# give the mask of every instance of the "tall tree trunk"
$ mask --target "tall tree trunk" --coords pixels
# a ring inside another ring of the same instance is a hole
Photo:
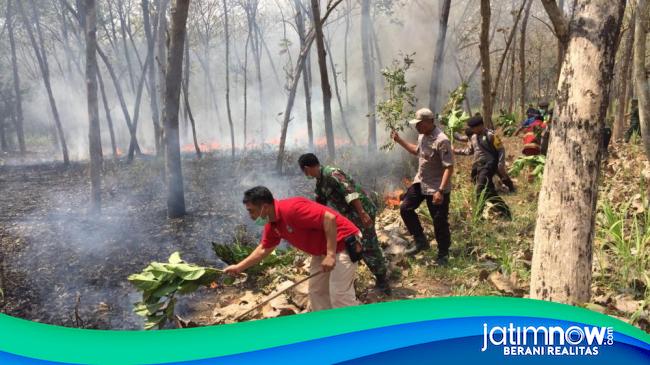
[[[129,85],[131,86],[131,90],[135,92],[135,83],[132,64],[128,47],[126,32],[126,21],[124,11],[124,0],[118,0],[118,14],[120,22],[120,30],[122,39],[123,49],[124,54],[127,65],[127,69],[129,78]]]
[[[331,161],[335,160],[335,144],[332,119],[331,106],[331,100],[332,96],[327,69],[326,51],[324,46],[323,23],[320,14],[319,0],[311,0],[312,16],[315,33],[315,38],[317,49],[318,59],[321,81],[321,85],[323,97],[324,117],[324,123],[328,152],[328,156]]]
[[[144,82],[147,74],[147,69],[152,66],[153,60],[153,54],[148,52],[142,71],[141,75],[139,79],[137,87],[137,91],[134,109],[132,126],[133,130],[133,133],[131,133],[131,138],[129,146],[127,161],[132,162],[134,157],[135,149],[138,140],[134,137],[137,135],[137,129],[142,95],[144,86]]]
[[[570,23],[560,14],[554,1],[550,8],[544,3],[559,38],[568,40],[565,58],[558,86],[554,122],[550,131],[551,135],[542,185],[539,198],[532,265],[530,293],[531,298],[570,303],[585,303],[590,299],[592,271],[592,249],[601,155],[601,131],[604,125],[616,51],[615,47],[625,6],[625,0],[576,0],[575,13]]]
[[[149,92],[150,104],[155,140],[156,155],[160,156],[162,152],[160,147],[162,130],[161,132],[157,92],[157,84],[155,75],[156,63],[154,61],[148,69]],[[147,44],[148,53],[153,55],[155,51],[155,44],[156,40],[154,36],[157,32],[153,28],[150,19],[149,0],[142,0],[141,5],[143,16],[143,22]]]
[[[439,89],[442,77],[442,67],[444,63],[444,56],[445,42],[448,24],[449,13],[450,13],[451,0],[443,0],[438,23],[438,34],[436,42],[434,60],[432,70],[429,93],[430,97],[430,108],[437,110],[439,106],[438,105]]]
[[[520,106],[520,112],[522,116],[525,115],[526,109],[526,103],[528,95],[527,96],[526,79],[526,33],[528,21],[533,0],[527,0],[527,2],[522,23],[520,37],[519,59],[520,71],[520,88],[521,90],[519,108]]]
[[[559,81],[562,64],[566,51],[567,44],[566,41],[558,40],[557,47],[557,55],[556,59],[557,69],[557,74],[556,81],[560,82]],[[564,0],[558,0],[558,7],[560,12],[564,17]]]
[[[167,201],[168,218],[178,218],[186,214],[180,150],[179,131],[179,108],[182,74],[184,44],[186,31],[186,24],[190,0],[176,0],[171,13],[171,26],[169,51],[166,70],[165,95],[163,113],[165,136],[166,169],[168,194]]]
[[[225,44],[225,57],[226,93],[226,104],[228,120],[230,130],[231,144],[231,157],[234,158],[235,156],[235,145],[234,130],[231,111],[230,98],[230,39],[229,34],[228,11],[226,0],[222,0],[224,14]]]
[[[26,151],[23,123],[22,96],[20,88],[20,81],[16,51],[15,37],[13,25],[13,13],[14,15],[12,0],[7,0],[7,10],[6,21],[8,34],[10,43],[13,80],[13,85],[15,97],[14,109],[15,119],[15,125],[19,147],[21,155],[24,155]]]
[[[99,119],[97,80],[97,56],[96,47],[97,43],[96,34],[96,8],[95,0],[85,0],[85,22],[86,28],[85,32],[86,48],[86,75],[89,128],[90,179],[91,183],[91,211],[97,213],[101,211],[101,174],[103,159]]]
[[[336,68],[331,51],[329,44],[329,42],[325,42],[326,50],[328,55],[332,73],[332,78],[334,83],[334,87],[340,112],[341,118],[342,123],[345,131],[352,145],[357,146],[355,141],[348,125],[347,118],[343,106],[340,93]]]
[[[97,76],[102,97],[102,100],[106,117],[110,138],[113,157],[115,159],[119,158],[118,157],[114,131],[112,118],[105,90],[103,79],[100,72],[98,67]]]
[[[157,32],[156,41],[157,39],[156,56],[157,62],[155,62],[158,67],[157,69],[158,99],[161,108],[166,96],[166,71],[167,49],[169,44],[169,40],[167,36],[168,27],[167,12],[170,2],[170,0],[162,0],[156,3],[156,10],[158,23],[156,27]],[[164,121],[163,124],[163,128],[161,131],[161,141],[165,141]],[[162,148],[166,147],[165,143],[161,143]],[[163,154],[164,150],[160,153]]]
[[[491,119],[492,113],[493,100],[492,100],[490,59],[489,42],[490,19],[491,15],[490,0],[481,0],[480,5],[481,23],[480,44],[479,44],[481,63],[481,82],[482,104],[482,115],[485,123],[489,128],[493,127]]]
[[[313,125],[312,120],[311,97],[311,90],[309,70],[308,71],[309,65],[306,61],[302,69],[303,77],[303,86],[305,98],[306,116],[309,150],[314,151]],[[302,5],[299,0],[294,0],[294,7],[296,12],[295,19],[296,26],[300,41],[301,50],[305,45],[305,28],[304,15],[302,9]]]
[[[243,120],[243,150],[246,151],[248,138],[248,119],[247,121],[248,113],[248,69],[249,49],[251,37],[251,33],[250,27],[247,36],[244,51],[243,81]]]
[[[202,159],[202,153],[199,146],[197,138],[195,122],[191,109],[189,101],[189,79],[183,79],[183,94],[185,109],[188,115],[191,127],[191,131],[196,154],[198,159]]]
[[[370,57],[371,37],[371,28],[372,26],[370,16],[370,0],[362,0],[361,5],[361,43],[365,81],[367,106],[368,128],[368,151],[373,152],[377,149],[376,125],[375,112],[376,105],[375,94],[375,81],[374,64]]]
[[[349,90],[348,67],[348,57],[349,39],[349,35],[351,23],[351,16],[352,6],[350,0],[346,0],[345,21],[344,46],[344,79],[345,89],[346,105],[346,109],[350,109]]]
[[[635,21],[634,50],[634,70],[635,90],[638,98],[639,110],[639,117],[641,129],[641,135],[647,158],[650,159],[650,126],[649,122],[650,114],[650,91],[648,84],[647,72],[645,62],[646,57],[647,21],[647,14],[648,5],[647,0],[639,0],[637,5],[638,9]]]
[[[625,113],[627,108],[629,97],[631,96],[629,91],[630,89],[629,85],[631,84],[629,75],[633,61],[633,52],[636,14],[633,10],[630,15],[629,26],[626,34],[623,40],[622,51],[620,61],[618,100],[615,120],[613,128],[612,139],[615,141],[621,139],[624,135],[626,123]]]
[[[40,27],[36,5],[33,0],[31,2],[34,19],[34,23],[36,24],[39,38],[40,46],[37,43],[31,24],[26,15],[22,1],[17,1],[18,6],[26,29],[27,29],[30,41],[35,52],[44,83],[46,89],[56,128],[62,152],[64,165],[69,165],[69,158],[67,146],[55,99],[53,93],[50,82],[49,68],[47,61],[47,56],[45,52],[44,41],[40,31]]]

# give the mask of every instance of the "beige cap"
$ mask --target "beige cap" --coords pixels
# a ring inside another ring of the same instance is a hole
[[[413,126],[414,126],[421,121],[426,120],[435,120],[435,116],[433,112],[430,109],[426,108],[422,108],[418,110],[417,110],[415,114],[415,119],[413,119],[408,123]]]

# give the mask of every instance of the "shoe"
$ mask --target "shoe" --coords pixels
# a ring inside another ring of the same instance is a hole
[[[412,247],[406,250],[405,251],[405,255],[410,256],[414,256],[418,253],[422,251],[427,250],[431,247],[428,241],[424,235],[421,236],[419,236],[415,237],[415,246]]]
[[[439,266],[446,266],[448,263],[448,255],[441,256],[439,255],[436,259],[436,264]]]
[[[385,275],[380,276],[376,277],[375,286],[375,290],[376,290],[386,295],[391,295],[392,293],[389,283]]]

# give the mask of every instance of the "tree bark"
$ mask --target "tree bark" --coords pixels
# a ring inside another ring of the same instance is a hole
[[[37,27],[40,45],[37,42],[31,25],[26,15],[22,1],[17,1],[18,5],[25,27],[28,32],[29,38],[35,53],[43,79],[44,84],[46,89],[56,128],[63,156],[63,162],[65,166],[69,166],[69,158],[67,146],[55,99],[53,93],[50,82],[49,68],[47,61],[47,56],[45,52],[44,41],[41,33],[37,10],[34,1],[32,0],[31,3],[34,16],[34,21]]]
[[[629,66],[631,66],[633,62],[633,53],[635,26],[635,20],[636,16],[635,11],[632,11],[630,15],[629,26],[623,42],[620,63],[618,98],[618,105],[616,111],[616,116],[613,128],[612,138],[614,141],[622,139],[625,132],[626,120],[625,115],[630,95],[630,89],[629,85],[634,83],[630,81],[630,71],[634,68]]]
[[[368,129],[368,151],[373,152],[377,150],[376,127],[376,115],[375,111],[376,105],[375,92],[375,79],[374,64],[370,56],[371,36],[370,0],[362,0],[361,5],[361,38],[362,58],[364,73],[366,90]]]
[[[566,49],[569,39],[569,24],[564,15],[564,0],[560,0],[558,5],[555,0],[541,0],[544,7],[551,21],[558,39],[557,58],[557,79],[559,80],[562,63],[565,57]]]
[[[231,139],[231,157],[234,158],[235,156],[235,145],[234,130],[231,111],[230,98],[230,42],[229,33],[228,10],[226,0],[222,0],[224,14],[225,44],[225,65],[226,87],[226,94],[225,92],[227,113]]]
[[[613,71],[615,48],[625,4],[625,0],[577,0],[575,6],[576,11],[569,28],[567,50],[557,90],[555,114],[539,200],[533,253],[530,294],[531,298],[555,301],[574,304],[586,302],[590,299],[592,271],[592,249],[601,155],[601,139]],[[554,24],[567,21],[563,18],[553,20]]]
[[[90,165],[91,197],[91,211],[97,213],[101,211],[101,174],[103,159],[99,119],[97,80],[97,56],[96,47],[97,43],[96,32],[96,8],[95,0],[85,0],[85,23],[86,27],[85,31],[86,49],[86,73],[87,97],[89,124],[89,143]]]
[[[105,90],[103,79],[100,72],[98,67],[97,76],[102,97],[102,100],[106,117],[110,138],[113,157],[115,159],[119,158],[118,157],[114,131],[112,118]]]
[[[647,21],[646,13],[648,6],[647,0],[639,0],[637,4],[638,8],[637,15],[635,21],[634,50],[634,70],[635,90],[638,98],[639,112],[639,118],[641,129],[641,135],[647,159],[650,159],[650,127],[649,123],[650,113],[650,90],[648,86],[647,72],[645,62],[646,55]]]
[[[189,79],[183,79],[183,95],[185,107],[186,112],[187,112],[191,127],[191,131],[196,154],[198,159],[202,159],[202,153],[198,143],[196,131],[195,122],[191,109],[189,101]]]
[[[332,73],[332,78],[334,83],[334,87],[340,111],[341,119],[344,129],[352,145],[356,146],[356,143],[350,130],[345,113],[342,102],[339,88],[336,67],[334,62],[329,44],[329,42],[325,42],[326,50],[328,55]]]
[[[137,85],[137,91],[134,109],[132,125],[133,131],[131,134],[131,138],[129,146],[127,161],[132,162],[134,157],[135,149],[137,142],[136,136],[137,134],[137,129],[139,118],[139,114],[141,102],[142,95],[144,86],[144,82],[147,74],[147,69],[152,66],[153,60],[153,54],[148,52],[147,57],[143,66],[142,72]]]
[[[186,24],[190,0],[176,0],[171,13],[171,26],[169,51],[166,70],[165,95],[163,112],[165,143],[167,186],[168,191],[167,202],[168,218],[178,218],[186,214],[184,194],[179,135],[179,108],[182,74],[184,44],[186,32]]]
[[[444,53],[446,36],[451,3],[451,0],[443,0],[438,23],[438,33],[435,48],[435,52],[432,70],[429,93],[430,97],[430,101],[429,105],[432,110],[437,110],[439,106],[438,105],[439,89],[442,77],[442,67],[444,63]]]
[[[124,0],[119,0],[118,5],[118,15],[120,22],[120,31],[122,39],[123,49],[124,54],[127,64],[127,68],[129,79],[129,85],[131,86],[131,90],[135,92],[135,84],[132,64],[129,52],[128,47],[126,32],[126,22],[124,12]]]
[[[309,150],[314,151],[313,123],[312,120],[311,97],[311,88],[309,78],[310,76],[308,71],[309,65],[306,61],[302,69],[303,77],[303,86],[305,98],[306,117],[308,137]],[[305,37],[306,39],[304,16],[302,9],[302,5],[299,0],[294,0],[294,5],[296,13],[295,20],[297,31],[299,36],[301,49],[305,47]]]
[[[10,43],[14,94],[15,94],[15,103],[14,105],[15,125],[20,152],[23,156],[26,152],[26,148],[24,134],[23,121],[22,94],[20,88],[20,81],[16,51],[15,37],[13,25],[13,13],[14,15],[12,0],[7,0],[7,10],[6,21],[8,34]]]
[[[321,19],[320,12],[319,0],[311,0],[312,16],[315,33],[315,38],[317,49],[318,59],[321,81],[321,87],[323,96],[324,116],[324,124],[327,143],[328,156],[331,161],[335,160],[335,144],[332,119],[331,106],[331,100],[332,96],[327,67],[326,52],[324,44],[323,27],[323,20]]]
[[[161,136],[162,132],[160,126],[160,120],[157,93],[157,84],[155,74],[155,62],[153,62],[148,71],[150,107],[152,115],[152,119],[154,131],[156,154],[161,155],[162,151],[160,147],[161,141]],[[141,5],[143,13],[143,22],[147,44],[148,52],[153,55],[155,51],[155,44],[156,40],[154,36],[156,32],[153,28],[150,19],[149,0],[142,0]]]
[[[519,104],[521,116],[525,115],[526,109],[526,103],[528,95],[527,96],[526,79],[526,34],[528,21],[533,0],[527,0],[527,2],[524,13],[524,18],[522,19],[522,23],[520,37],[519,59],[520,71],[520,87],[521,91]]]
[[[481,23],[480,42],[479,46],[481,62],[481,82],[482,104],[482,114],[484,122],[489,128],[494,128],[491,120],[492,114],[492,105],[493,107],[491,84],[492,86],[490,63],[489,38],[490,22],[491,13],[490,4],[490,0],[481,0],[480,5]]]

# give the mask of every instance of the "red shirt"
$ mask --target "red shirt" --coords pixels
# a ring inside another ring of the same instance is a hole
[[[278,245],[283,238],[295,247],[311,255],[320,256],[327,254],[327,244],[323,225],[325,212],[329,212],[336,216],[337,232],[337,253],[344,249],[344,239],[352,235],[356,235],[360,233],[359,229],[350,221],[337,212],[321,204],[302,197],[295,197],[282,200],[275,200],[275,221],[267,223],[264,227],[261,243],[264,248],[272,248]]]

